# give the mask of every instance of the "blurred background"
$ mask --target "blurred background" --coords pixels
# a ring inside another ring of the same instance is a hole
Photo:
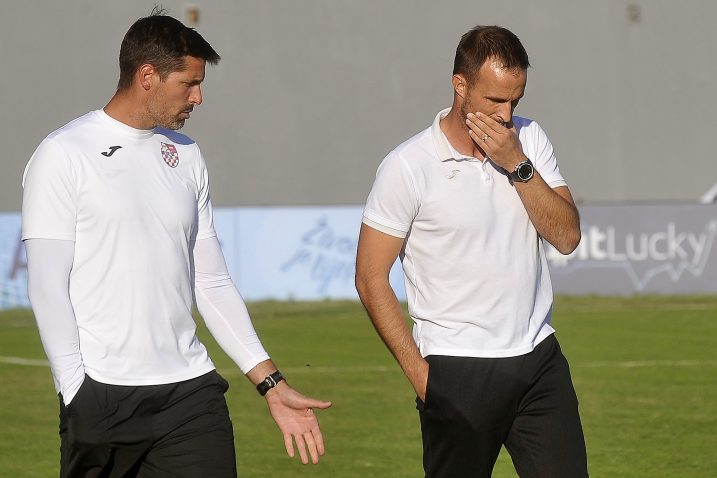
[[[500,24],[514,31],[523,41],[532,62],[526,94],[517,113],[538,120],[554,144],[561,168],[578,201],[696,201],[717,182],[717,167],[712,154],[717,103],[714,20],[717,16],[717,4],[709,0],[587,1],[540,0],[499,2],[475,0],[366,0],[180,1],[168,0],[160,2],[172,15],[194,26],[223,55],[219,66],[208,69],[204,102],[184,130],[200,143],[213,174],[213,199],[216,206],[362,204],[379,162],[398,143],[428,126],[437,111],[450,105],[452,60],[459,37],[475,24]],[[4,152],[0,191],[0,211],[19,211],[21,198],[20,177],[26,161],[43,137],[76,116],[105,105],[117,85],[119,44],[130,23],[151,11],[154,2],[131,0],[116,2],[85,0],[54,2],[32,0],[5,4],[0,21],[0,44],[4,74],[0,78],[4,113],[0,118],[0,136]]]
[[[203,103],[182,130],[199,142],[209,167],[218,229],[235,279],[250,298],[355,298],[352,283],[354,246],[363,205],[379,162],[392,148],[429,125],[437,112],[452,103],[451,75],[454,50],[461,35],[476,24],[500,24],[516,32],[527,48],[532,63],[526,93],[516,113],[539,121],[553,142],[562,172],[580,206],[583,219],[582,247],[567,259],[551,254],[556,291],[563,293],[717,292],[717,260],[711,252],[717,224],[714,202],[717,167],[712,155],[717,104],[714,20],[717,4],[708,0],[671,1],[667,0],[543,0],[496,2],[478,0],[416,1],[341,0],[209,1],[188,2],[168,0],[161,3],[169,13],[197,29],[223,56],[218,66],[208,68]],[[3,145],[0,191],[0,265],[4,270],[5,303],[21,301],[23,284],[23,254],[18,241],[22,170],[38,143],[50,132],[87,111],[103,107],[114,92],[118,76],[117,58],[121,39],[132,21],[151,12],[154,2],[140,0],[44,2],[5,2],[0,21],[0,52],[4,74],[0,76],[4,115],[0,115],[0,140]]]

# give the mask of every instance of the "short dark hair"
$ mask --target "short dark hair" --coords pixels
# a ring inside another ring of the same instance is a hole
[[[502,67],[509,69],[519,68],[526,70],[530,65],[528,55],[518,37],[508,29],[498,26],[479,26],[473,28],[462,36],[456,51],[453,74],[463,74],[469,79],[474,79],[482,65],[490,58],[494,58],[500,62]]]
[[[210,64],[218,64],[220,57],[207,41],[195,30],[186,26],[174,18],[164,14],[164,10],[155,8],[149,16],[137,20],[129,29],[125,35],[121,45],[119,57],[120,75],[118,86],[118,90],[123,90],[131,86],[135,72],[142,64],[152,64],[158,71],[161,79],[165,79],[171,72],[182,71],[185,67],[185,57],[190,56],[203,59]]]

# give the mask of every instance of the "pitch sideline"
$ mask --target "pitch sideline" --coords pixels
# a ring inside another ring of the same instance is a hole
[[[640,361],[607,361],[575,362],[571,363],[571,368],[630,368],[653,367],[679,367],[702,366],[717,366],[717,360],[642,360]],[[317,366],[307,365],[303,367],[297,367],[281,368],[287,373],[293,374],[308,373],[328,373],[365,372],[377,373],[394,372],[400,372],[398,366]],[[0,364],[39,367],[49,367],[49,361],[42,359],[33,359],[9,356],[0,356]],[[238,369],[218,369],[222,375],[240,375]]]

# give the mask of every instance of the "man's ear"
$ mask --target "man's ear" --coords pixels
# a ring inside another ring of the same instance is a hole
[[[467,91],[467,82],[465,78],[462,74],[454,74],[452,78],[452,82],[455,94],[464,99]]]
[[[146,91],[150,90],[159,79],[159,73],[153,65],[149,64],[142,64],[137,71],[137,76],[139,85]]]

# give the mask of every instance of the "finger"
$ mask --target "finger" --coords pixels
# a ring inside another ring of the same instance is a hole
[[[306,444],[302,435],[298,434],[293,436],[296,443],[296,448],[298,449],[301,460],[303,464],[308,464],[308,458],[306,450]]]
[[[293,458],[295,455],[292,438],[290,434],[284,434],[284,442],[287,453],[289,457]]]
[[[319,460],[319,455],[315,441],[311,432],[307,432],[303,435],[313,464],[317,464]]]
[[[486,134],[480,130],[478,134],[472,130],[469,130],[468,133],[471,138],[479,147],[485,151],[486,148],[490,149],[490,136]]]
[[[325,452],[323,437],[322,433],[317,423],[315,427],[311,431],[313,438],[315,442],[318,453],[323,456]]]
[[[467,116],[476,122],[480,125],[484,125],[488,129],[487,133],[491,136],[491,131],[497,134],[501,134],[505,130],[505,126],[501,123],[489,116],[479,112],[474,113],[476,114],[470,113]]]
[[[482,137],[485,134],[481,128],[481,126],[478,122],[477,117],[476,119],[474,115],[471,119],[472,114],[468,114],[470,115],[466,118],[466,125],[468,126],[469,130],[474,132],[478,135]]]
[[[294,408],[298,409],[303,408],[311,409],[312,408],[325,409],[331,407],[333,402],[321,400],[303,396],[299,396],[292,404]]]
[[[326,409],[332,406],[332,402],[328,401],[320,400],[308,397],[305,396],[306,400],[304,404],[307,408],[312,409],[310,408]]]
[[[481,139],[491,135],[488,134],[488,129],[485,125],[481,126],[477,121],[479,121],[474,117],[472,121],[469,117],[466,120],[466,124],[468,127],[469,135],[471,132]]]
[[[481,113],[474,114],[470,112],[467,116],[467,121],[470,121],[477,126],[474,131],[482,140],[486,139],[486,135],[489,138],[497,138],[501,134],[497,130],[493,128],[484,120],[486,117],[485,115],[477,116]]]

